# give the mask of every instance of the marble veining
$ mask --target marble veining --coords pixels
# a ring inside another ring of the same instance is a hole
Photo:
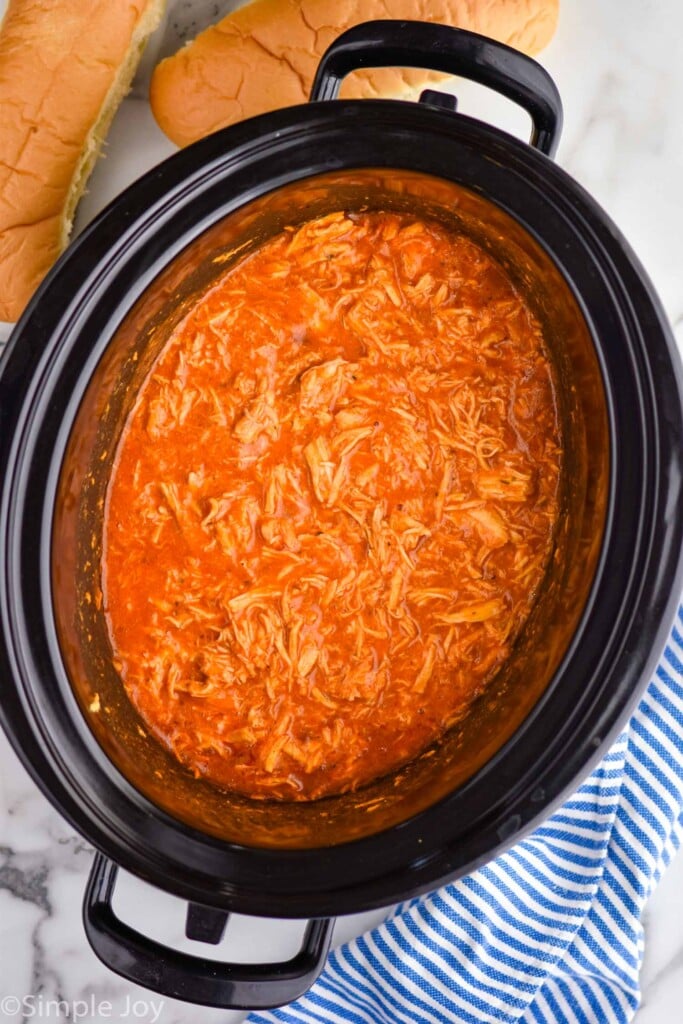
[[[683,350],[683,116],[683,6],[673,0],[563,0],[558,35],[540,59],[556,79],[565,104],[565,126],[557,160],[606,208],[640,257],[656,285]],[[5,738],[0,735],[0,1024],[17,1024],[32,1020],[94,1024],[103,1020],[160,1022],[164,1024],[236,1024],[244,1015],[186,1006],[130,985],[102,967],[88,948],[80,918],[82,896],[92,856],[89,846],[59,817],[29,778]],[[115,119],[104,158],[99,162],[77,216],[79,230],[130,181],[169,154],[174,148],[158,130],[144,100],[153,64],[237,3],[172,0],[166,21],[152,39],[131,94]],[[635,1024],[677,1024],[683,1017],[683,857],[677,857],[644,913],[645,955],[642,977],[643,999]],[[121,878],[115,907],[126,920],[155,937],[191,949],[183,934],[182,902],[154,891],[129,875]],[[286,923],[233,918],[224,943],[211,956],[279,957],[294,949],[300,928]],[[456,83],[461,109],[521,135],[527,131],[526,118],[504,101],[468,84]],[[377,912],[340,919],[334,936],[339,942],[375,924],[383,915]],[[0,326],[0,340],[9,333]]]

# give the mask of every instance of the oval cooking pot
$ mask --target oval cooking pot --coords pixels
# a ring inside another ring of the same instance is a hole
[[[98,850],[86,898],[85,929],[100,958],[126,977],[166,994],[212,1005],[262,1007],[290,1001],[312,983],[329,947],[331,915],[376,907],[430,890],[485,863],[550,812],[603,755],[643,691],[671,624],[681,580],[682,375],[672,336],[647,276],[614,225],[586,192],[552,162],[562,118],[558,92],[541,66],[501,44],[442,26],[380,21],[350,30],[331,47],[321,63],[310,104],[258,117],[204,139],[158,166],[116,199],[67,251],[37,293],[8,342],[0,380],[0,647],[2,723],[19,757],[52,803]],[[434,755],[359,794],[294,809],[221,798],[187,780],[160,748],[134,736],[132,712],[97,637],[103,623],[87,611],[97,577],[97,499],[102,497],[115,436],[142,373],[180,315],[231,259],[289,223],[353,204],[425,211],[467,231],[504,263],[555,340],[568,468],[564,485],[565,518],[556,563],[508,674],[493,682],[476,723],[446,739]],[[312,917],[300,954],[287,964],[246,966],[205,961],[157,945],[116,919],[111,906],[117,864],[189,901],[188,936],[218,942],[229,910],[267,916]],[[463,75],[495,88],[527,109],[534,125],[530,146],[455,111],[454,100],[427,89],[419,101],[333,101],[343,76],[357,67],[418,66]],[[107,694],[105,724],[90,706],[101,687]]]

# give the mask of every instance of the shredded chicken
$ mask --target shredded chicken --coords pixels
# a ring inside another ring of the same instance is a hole
[[[531,609],[552,551],[562,456],[551,369],[539,326],[500,268],[478,246],[435,223],[393,213],[337,213],[288,230],[230,269],[175,330],[141,390],[124,429],[108,494],[103,569],[104,602],[113,647],[128,693],[148,726],[192,771],[253,797],[301,800],[353,789],[414,757],[461,717],[503,664]]]

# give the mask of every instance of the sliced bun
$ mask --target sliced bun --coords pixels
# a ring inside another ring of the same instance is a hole
[[[118,105],[127,92],[148,36],[159,23],[166,0],[10,0],[0,31],[0,320],[15,321],[47,271],[67,244],[74,213]]]
[[[533,55],[549,43],[556,26],[559,0],[254,0],[200,34],[175,55],[160,62],[152,78],[150,96],[153,113],[163,132],[182,147],[228,124],[270,110],[307,101],[318,62],[330,43],[342,32],[355,24],[378,18],[410,19],[450,24],[493,37]],[[400,96],[434,78],[427,73],[408,69],[379,69],[354,73],[345,84],[341,95],[357,97]]]

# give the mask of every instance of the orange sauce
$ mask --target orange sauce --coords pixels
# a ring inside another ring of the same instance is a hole
[[[562,453],[551,366],[537,321],[496,263],[470,240],[431,222],[393,213],[339,213],[287,230],[235,265],[195,306],[166,344],[139,394],[122,434],[107,497],[102,573],[105,608],[112,646],[128,695],[151,731],[193,772],[251,797],[298,800],[351,790],[413,758],[463,716],[505,660],[531,609],[552,551]]]

